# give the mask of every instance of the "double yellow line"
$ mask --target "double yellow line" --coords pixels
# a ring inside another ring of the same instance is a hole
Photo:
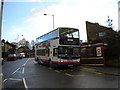
[[[64,74],[71,77],[73,77],[84,76],[86,76],[82,74],[80,75],[74,75],[67,73]]]
[[[84,71],[96,74],[98,75],[103,74],[103,73],[95,71],[96,70],[85,68],[81,69],[80,70],[80,71]],[[74,75],[67,73],[64,74],[71,77],[74,77],[85,76],[84,74],[76,75]]]

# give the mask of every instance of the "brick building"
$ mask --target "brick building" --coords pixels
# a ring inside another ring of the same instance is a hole
[[[108,43],[106,41],[108,40],[106,39],[111,39],[112,37],[110,36],[113,36],[114,37],[117,32],[115,31],[111,28],[99,25],[98,23],[93,23],[86,21],[86,25],[87,35],[87,39],[89,43]]]
[[[12,44],[7,41],[5,42],[4,38],[2,41],[2,57],[5,58],[7,57],[7,55],[12,53],[13,55],[16,51],[16,45]]]

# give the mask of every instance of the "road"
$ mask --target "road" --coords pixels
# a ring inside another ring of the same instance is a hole
[[[120,76],[110,75],[94,71],[92,70],[94,69],[84,67],[84,66],[75,67],[61,68],[51,68],[47,66],[38,64],[35,62],[33,58],[25,58],[23,59],[19,59],[15,61],[6,61],[3,66],[3,88],[27,88],[25,89],[32,88],[118,88],[118,79]]]

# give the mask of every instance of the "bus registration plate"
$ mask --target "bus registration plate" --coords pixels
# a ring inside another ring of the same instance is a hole
[[[69,41],[73,41],[73,39],[66,39]]]
[[[73,60],[71,59],[67,60],[70,62],[73,62]]]

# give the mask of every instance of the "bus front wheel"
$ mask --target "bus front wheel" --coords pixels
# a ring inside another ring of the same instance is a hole
[[[53,68],[51,67],[53,67],[52,64],[51,60],[49,60],[49,67]]]

